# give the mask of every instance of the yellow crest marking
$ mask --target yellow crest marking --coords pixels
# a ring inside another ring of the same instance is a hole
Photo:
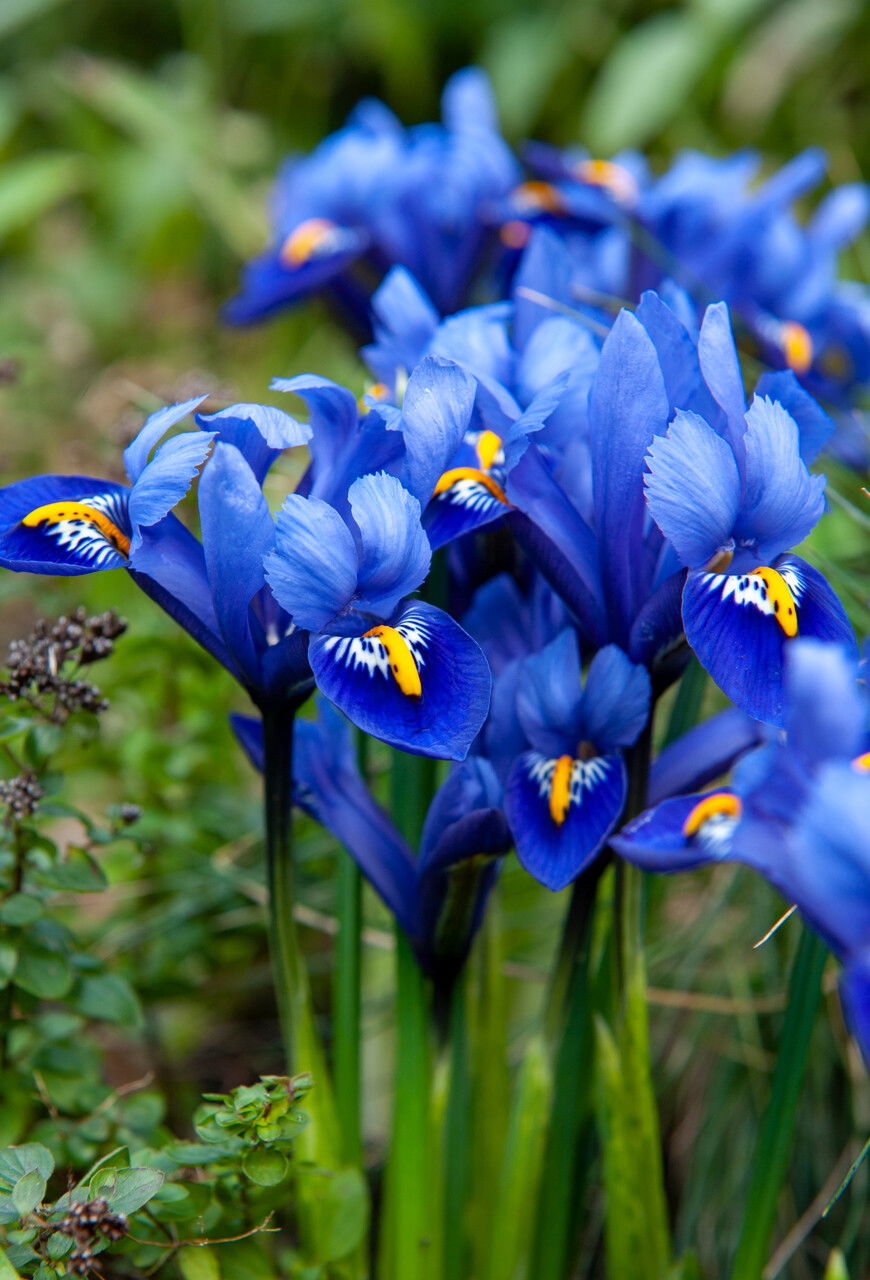
[[[365,632],[362,638],[376,638],[386,651],[393,676],[401,692],[408,697],[418,698],[422,697],[422,686],[416,662],[407,642],[398,630],[385,625],[379,625]]]
[[[774,616],[787,637],[792,638],[798,634],[797,612],[793,595],[783,576],[770,567],[758,567],[749,575],[761,578],[767,588],[768,596],[772,604]]]
[[[477,440],[476,451],[482,469],[487,472],[492,466],[502,447],[502,440],[493,430],[485,429]]]
[[[857,756],[852,762],[852,768],[859,772],[866,772],[870,773],[870,751]]]
[[[44,523],[51,525],[67,521],[82,521],[95,527],[116,550],[125,556],[129,554],[130,540],[104,513],[84,503],[75,501],[59,501],[36,508],[23,518],[21,523],[27,527],[36,527]]]
[[[498,501],[507,506],[511,505],[500,486],[489,476],[484,472],[474,468],[460,467],[445,471],[438,481],[433,492],[433,498],[450,490],[454,485],[463,480],[468,480],[480,484]]]
[[[287,238],[280,251],[279,257],[284,265],[293,268],[303,265],[313,257],[335,229],[335,224],[328,219],[320,218],[310,218],[299,224]]]
[[[570,804],[570,787],[574,761],[570,755],[563,755],[556,760],[550,784],[549,803],[549,809],[551,817],[555,824],[560,827],[566,820]]]
[[[521,184],[512,191],[512,198],[523,211],[539,211],[551,213],[563,213],[565,209],[564,199],[560,191],[553,184],[538,180],[533,180]]]
[[[781,334],[781,346],[788,365],[793,371],[802,375],[808,371],[813,361],[814,351],[812,339],[808,331],[802,324],[792,321],[787,321],[782,325]]]
[[[578,178],[585,183],[607,189],[618,200],[625,202],[632,202],[636,199],[638,192],[637,184],[634,178],[624,167],[611,161],[596,159],[588,159],[577,164],[575,172]]]
[[[682,833],[686,838],[692,838],[710,818],[719,815],[725,815],[738,819],[742,813],[742,804],[739,798],[735,795],[725,792],[712,794],[699,802],[691,811],[683,824]]]

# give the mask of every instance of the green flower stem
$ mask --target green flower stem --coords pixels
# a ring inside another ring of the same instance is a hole
[[[762,1121],[750,1167],[752,1171],[741,1233],[731,1274],[732,1280],[758,1280],[767,1261],[778,1201],[788,1169],[809,1045],[821,989],[821,980],[827,954],[824,944],[808,930],[804,929],[797,950],[790,977],[789,997],[769,1099]]]
[[[530,1273],[537,1280],[561,1280],[565,1276],[575,1211],[575,1180],[578,1174],[577,1157],[582,1130],[591,1110],[593,1050],[593,1030],[589,975],[592,909],[602,868],[591,879],[580,878],[574,885],[544,1022],[556,1042],[552,1102],[537,1201],[537,1218]]]
[[[333,1001],[333,1055],[337,1107],[341,1133],[343,1158],[350,1164],[359,1165],[361,1158],[361,925],[361,873],[353,860],[344,849],[338,851],[337,884],[337,912],[339,927],[336,949]]]
[[[430,1119],[430,1096],[432,1077],[430,1038],[430,993],[411,946],[402,929],[396,928],[396,998],[395,1111],[387,1181],[383,1263],[379,1273],[386,1280],[426,1280],[432,1270],[429,1249],[432,1198],[430,1183],[433,1165],[433,1149]],[[428,807],[436,784],[437,762],[431,759],[394,753],[391,774],[391,798],[394,821],[411,846],[417,848]]]
[[[264,791],[270,944],[275,988],[288,1074],[306,1067],[298,1061],[300,1023],[305,1014],[306,990],[293,914],[294,902],[294,874],[292,840],[292,766],[295,705],[283,703],[263,710],[264,756]]]
[[[449,1031],[449,1042],[444,1051],[448,1055],[449,1084],[443,1131],[443,1160],[442,1273],[445,1280],[453,1280],[467,1274],[466,1255],[467,1202],[470,1185],[470,1123],[471,1089],[467,1017],[466,976],[464,971],[453,984]]]
[[[413,1277],[422,1280],[428,1275],[429,1204],[432,1198],[430,1183],[432,1169],[431,1134],[429,1111],[431,1080],[428,997],[426,984],[409,941],[401,930],[396,928],[397,1000],[396,1091],[393,1137],[388,1174],[392,1236],[390,1264],[387,1273],[393,1280]]]

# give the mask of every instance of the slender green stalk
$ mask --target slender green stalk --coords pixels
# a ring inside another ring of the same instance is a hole
[[[431,1162],[430,1149],[429,1102],[431,1079],[428,1008],[426,985],[410,944],[402,931],[396,928],[397,992],[396,1100],[393,1137],[388,1175],[392,1225],[391,1264],[388,1274],[395,1280],[411,1277],[421,1280],[427,1275]]]
[[[700,715],[701,706],[708,679],[707,673],[695,657],[692,657],[681,678],[673,704],[662,747],[667,746],[696,724]]]
[[[603,864],[592,879],[575,882],[549,998],[545,1022],[557,1043],[554,1072],[552,1102],[537,1201],[536,1231],[529,1274],[537,1280],[560,1280],[565,1274],[575,1212],[575,1182],[579,1141],[583,1126],[591,1111],[593,1044],[589,975],[592,907]]]
[[[449,1041],[446,1051],[449,1055],[449,1087],[443,1131],[443,1195],[442,1264],[444,1280],[453,1280],[466,1274],[467,1201],[470,1184],[470,1117],[471,1089],[467,1019],[466,979],[464,971],[454,984],[450,1014]]]
[[[303,1013],[299,1003],[305,999],[300,957],[293,913],[294,901],[294,874],[292,840],[292,766],[295,705],[281,704],[263,710],[264,756],[264,794],[266,837],[266,866],[269,895],[269,929],[274,981],[288,1074],[305,1065],[298,1062],[298,1044],[299,1024]]]
[[[432,1074],[429,1035],[429,991],[410,943],[401,929],[396,929],[396,1007],[395,1106],[392,1142],[387,1176],[387,1203],[382,1265],[379,1273],[384,1280],[424,1280],[431,1270],[428,1244],[431,1214],[432,1138],[429,1107]],[[417,846],[435,785],[437,765],[434,760],[394,753],[391,777],[392,810],[397,825],[412,846]]]
[[[336,892],[339,929],[336,946],[333,1000],[333,1058],[337,1108],[342,1141],[342,1157],[350,1164],[360,1164],[361,1153],[361,873],[347,851],[340,849],[338,855]]]
[[[732,1280],[758,1280],[766,1263],[780,1194],[788,1169],[811,1033],[820,996],[821,980],[827,954],[825,945],[806,928],[799,942],[791,973],[788,1002],[768,1104],[763,1117],[750,1167],[752,1171],[741,1233],[731,1274]]]

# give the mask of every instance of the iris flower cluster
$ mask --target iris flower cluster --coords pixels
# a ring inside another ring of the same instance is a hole
[[[534,153],[556,195],[526,183],[498,136],[485,82],[472,70],[447,85],[444,125],[405,131],[378,104],[364,103],[346,128],[284,174],[276,246],[250,270],[233,316],[249,319],[319,287],[364,304],[372,333],[362,355],[374,380],[362,394],[310,373],[273,382],[292,410],[242,403],[204,414],[195,400],[155,412],[123,454],[130,485],[81,476],[34,476],[0,490],[0,564],[15,570],[68,575],[123,568],[238,680],[262,715],[277,705],[296,711],[316,686],[324,697],[317,720],[299,724],[293,798],[342,840],[409,937],[426,973],[453,973],[466,957],[502,858],[513,847],[526,870],[549,890],[563,889],[610,852],[668,870],[730,855],[750,862],[795,900],[847,964],[844,989],[857,1027],[867,1027],[868,931],[834,928],[835,878],[823,904],[809,885],[837,784],[853,817],[867,783],[847,761],[859,753],[855,692],[830,731],[810,697],[809,657],[843,690],[858,648],[843,607],[823,574],[794,551],[825,513],[825,478],[810,471],[836,426],[810,392],[809,362],[764,372],[749,399],[726,302],[703,304],[677,271],[617,313],[584,303],[577,288],[578,246],[626,238],[628,211],[674,249],[696,239],[698,275],[716,226],[720,253],[706,275],[727,298],[749,231],[776,248],[786,227],[815,246],[822,295],[836,245],[859,220],[860,192],[839,192],[801,229],[789,207],[819,169],[818,157],[804,157],[757,191],[747,191],[748,159],[714,164],[683,156],[665,178],[653,181],[635,156],[604,167],[585,157]],[[452,762],[414,853],[369,792],[340,714],[394,748]],[[694,656],[734,704],[650,759],[655,704]],[[499,300],[458,310],[500,225],[504,290]],[[307,449],[302,480],[273,513],[262,485],[282,452]],[[866,844],[841,820],[843,877],[860,872]],[[785,276],[771,259],[765,314],[792,306]],[[752,747],[730,792],[680,799],[715,780]],[[253,762],[264,762],[259,722],[240,718],[235,729]],[[787,833],[788,867],[774,866],[773,842]],[[641,800],[661,806],[624,828]],[[360,293],[361,267],[379,286]],[[446,569],[428,581],[434,555]]]

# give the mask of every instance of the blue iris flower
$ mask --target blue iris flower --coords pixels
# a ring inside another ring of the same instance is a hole
[[[740,861],[762,874],[791,902],[843,962],[842,989],[848,1017],[870,1062],[870,843],[866,833],[870,805],[870,698],[857,678],[856,661],[842,647],[813,640],[796,640],[788,652],[786,687],[786,740],[769,742],[740,761],[730,788],[668,800],[633,820],[611,842],[622,856],[649,871],[675,872],[722,861]]]
[[[248,323],[316,291],[325,290],[367,328],[369,279],[377,279],[395,262],[409,267],[441,311],[450,312],[463,303],[492,233],[487,210],[518,180],[518,164],[500,136],[489,84],[480,69],[466,68],[449,79],[443,94],[443,125],[428,124],[405,130],[385,106],[369,99],[359,105],[344,128],[323,142],[310,157],[289,162],[279,175],[274,202],[275,233],[270,249],[245,269],[242,292],[224,310],[230,323]]]
[[[787,403],[758,394],[746,410],[739,365],[724,303],[708,308],[698,340],[698,362],[703,379],[716,404],[712,422],[695,411],[678,410],[666,432],[651,441],[645,485],[648,509],[680,561],[689,571],[682,597],[682,616],[686,637],[703,665],[733,701],[759,720],[781,725],[783,714],[782,672],[786,644],[798,634],[855,644],[841,604],[821,574],[796,556],[783,554],[808,535],[824,512],[824,477],[810,475],[807,466],[826,439],[824,415],[814,413],[812,401],[785,375],[775,375],[763,384]]]
[[[478,645],[443,611],[422,601],[408,599],[428,575],[432,551],[420,520],[420,503],[395,476],[382,472],[356,479],[347,492],[347,510],[341,510],[317,497],[288,496],[276,517],[275,546],[265,557],[266,576],[274,597],[299,626],[311,632],[308,657],[319,688],[363,730],[416,754],[463,759],[488,710],[491,680],[487,662]]]
[[[576,632],[567,629],[539,653],[508,665],[497,685],[493,748],[505,769],[505,758],[514,757],[506,769],[505,808],[521,863],[537,879],[553,891],[565,887],[595,858],[623,812],[627,791],[627,774],[622,750],[635,742],[649,720],[651,682],[645,669],[632,663],[616,646],[607,646],[593,657],[583,686]]]
[[[131,486],[80,476],[36,476],[0,490],[0,564],[15,570],[68,576],[124,567],[140,586],[243,684],[255,701],[311,688],[303,640],[265,588],[262,556],[275,536],[261,490],[262,480],[275,458],[285,449],[308,442],[311,430],[273,407],[240,403],[210,415],[196,415],[198,430],[173,435],[149,455],[164,434],[200,405],[202,397],[153,413],[123,455]],[[203,539],[201,544],[172,513],[205,462],[198,495]]]
[[[294,800],[342,842],[411,941],[423,970],[431,976],[449,981],[463,965],[498,871],[500,857],[513,843],[501,807],[501,788],[489,762],[473,756],[454,768],[433,799],[424,824],[419,853],[416,857],[389,817],[372,796],[359,771],[351,736],[343,717],[321,700],[316,721],[297,721],[297,749],[294,760]],[[261,722],[234,715],[233,728],[256,768],[262,769],[263,754]]]

